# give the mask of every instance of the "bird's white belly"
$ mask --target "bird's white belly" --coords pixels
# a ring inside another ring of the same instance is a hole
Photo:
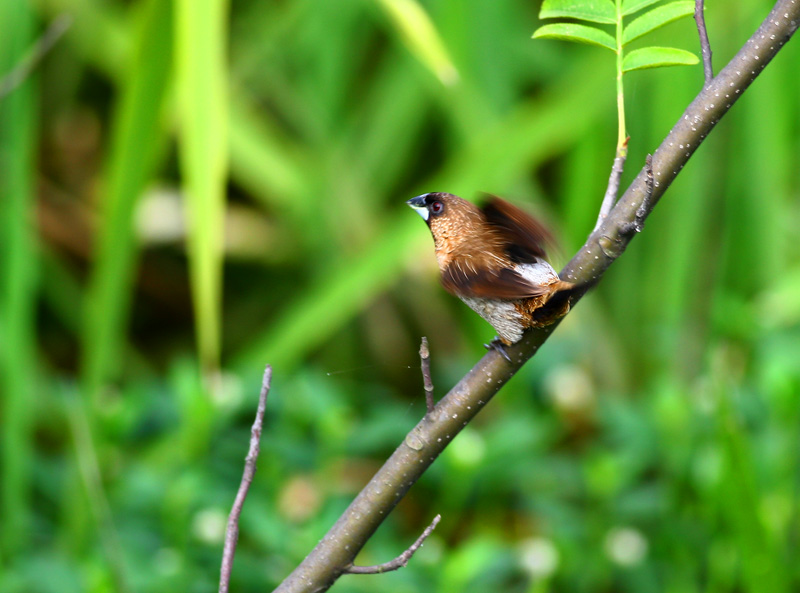
[[[523,331],[522,316],[515,307],[516,300],[502,300],[471,297],[461,297],[462,301],[491,325],[502,339],[510,343],[515,343],[521,339]]]
[[[515,305],[521,302],[517,300],[511,300],[491,299],[475,297],[460,297],[463,302],[477,313],[493,327],[500,338],[509,343],[516,343],[521,339],[524,330],[523,317]],[[550,285],[560,280],[557,273],[548,262],[542,260],[532,264],[519,264],[514,268],[518,274],[534,285]]]

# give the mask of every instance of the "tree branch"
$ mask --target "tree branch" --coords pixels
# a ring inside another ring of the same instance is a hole
[[[239,518],[252,481],[256,471],[256,463],[260,449],[260,441],[267,397],[271,384],[272,370],[271,366],[267,364],[263,377],[255,421],[252,427],[249,449],[245,462],[245,466],[242,479],[231,511],[228,520],[225,537],[220,578],[219,593],[227,593],[228,591],[234,556],[239,534]]]
[[[652,155],[648,154],[645,163],[645,194],[639,206],[636,211],[635,217],[632,222],[623,223],[620,227],[620,233],[625,234],[638,233],[642,231],[644,227],[644,222],[650,210],[650,204],[654,189],[654,175],[652,165]]]
[[[619,191],[620,183],[627,155],[627,146],[629,138],[626,138],[620,151],[616,155],[613,162],[606,191],[601,206],[596,224],[594,230],[598,229],[611,211],[616,202]]]
[[[425,393],[427,413],[431,414],[435,406],[434,395],[434,388],[432,383],[430,367],[430,352],[427,339],[426,337],[422,337],[420,350],[421,368],[423,379],[423,385]]]
[[[527,332],[520,342],[507,349],[512,361],[507,363],[496,350],[489,351],[410,433],[307,557],[277,588],[278,593],[326,591],[352,562],[355,556],[398,502],[453,438],[536,351],[555,329],[555,324],[546,328]],[[800,0],[779,0],[763,23],[734,58],[688,107],[652,157],[654,187],[648,204],[643,207],[647,174],[642,170],[598,229],[593,231],[584,245],[561,272],[562,278],[581,285],[594,284],[624,251],[633,235],[621,232],[625,224],[635,221],[638,209],[644,220],[677,175],[711,130],[794,33],[800,21]]]
[[[359,566],[351,565],[345,568],[344,574],[379,574],[396,570],[407,565],[411,558],[422,545],[438,524],[442,516],[437,514],[430,525],[426,528],[416,541],[405,551],[400,555],[391,561],[379,565],[365,566]]]
[[[47,30],[36,42],[28,54],[4,78],[0,79],[0,99],[9,94],[25,80],[29,77],[39,63],[72,24],[72,17],[67,14],[61,14],[53,20]]]
[[[712,64],[712,53],[705,23],[704,16],[704,0],[695,0],[695,6],[694,17],[697,26],[700,42],[704,73],[705,85],[709,85],[714,76]]]

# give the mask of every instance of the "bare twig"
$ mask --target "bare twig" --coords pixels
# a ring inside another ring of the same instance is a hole
[[[244,502],[256,471],[256,463],[260,448],[260,440],[267,397],[270,389],[272,372],[271,366],[267,364],[263,377],[256,417],[251,430],[251,438],[242,479],[227,524],[223,554],[219,589],[219,593],[227,593],[230,579],[234,556],[238,539],[239,529],[239,520]]]
[[[391,561],[379,565],[365,566],[360,566],[350,565],[343,570],[344,574],[378,574],[393,571],[406,566],[411,558],[422,545],[435,528],[441,519],[441,515],[437,514],[434,518],[432,522],[412,545],[400,555]]]
[[[627,146],[629,138],[626,138],[621,148],[617,153],[613,162],[606,191],[601,206],[597,221],[594,230],[598,229],[611,211],[617,200],[621,180],[627,155]]]
[[[622,234],[627,234],[638,233],[642,231],[644,226],[644,222],[651,209],[651,203],[654,187],[654,178],[652,160],[652,155],[648,154],[646,158],[645,169],[645,193],[640,205],[637,209],[633,221],[621,224],[619,231]]]
[[[432,415],[417,424],[306,558],[275,590],[279,593],[320,593],[332,585],[391,511],[448,444],[491,399],[497,392],[541,346],[558,325],[558,321],[551,326],[527,331],[520,342],[508,348],[512,363],[508,365],[496,350],[490,350],[437,404]],[[641,212],[646,216],[718,122],[792,36],[800,23],[800,3],[796,0],[777,0],[772,11],[733,59],[695,99],[686,109],[653,155],[652,168],[655,181],[648,203]],[[647,190],[647,173],[643,170],[626,190],[598,230],[593,232],[560,274],[561,278],[581,286],[598,281],[607,269],[626,248],[632,236],[619,233],[623,223],[633,220],[642,207]]]
[[[714,77],[712,63],[712,53],[705,23],[704,16],[704,0],[695,0],[695,5],[694,18],[696,22],[700,41],[705,83],[706,87],[711,82]]]
[[[426,401],[427,414],[431,414],[433,411],[435,406],[434,395],[433,393],[434,389],[431,377],[430,362],[430,353],[427,338],[422,336],[420,351],[421,368]]]
[[[0,99],[9,94],[25,80],[58,40],[68,29],[72,23],[72,17],[66,14],[62,14],[54,19],[46,31],[37,41],[29,52],[0,82]]]

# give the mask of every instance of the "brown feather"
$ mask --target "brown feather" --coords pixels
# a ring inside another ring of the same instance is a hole
[[[552,241],[552,237],[545,227],[530,215],[517,207],[495,196],[490,196],[490,200],[483,206],[482,211],[488,223],[502,238],[506,252],[515,263],[534,263],[547,256],[543,245]]]
[[[452,194],[436,192],[413,198],[408,204],[416,209],[427,208],[427,212],[423,215],[433,235],[436,255],[444,288],[461,299],[495,328],[502,343],[508,345],[518,341],[525,329],[550,325],[569,311],[572,284],[560,280],[556,272],[545,260],[545,245],[551,238],[549,232],[532,217],[518,208],[496,197],[491,197],[482,209]]]
[[[545,254],[543,244],[551,236],[540,223],[518,208],[494,196],[482,209],[463,199],[448,193],[430,193],[430,197],[443,203],[444,209],[441,215],[431,217],[428,222],[433,235],[444,288],[456,296],[513,300],[541,296],[553,291],[554,287],[549,284],[542,285],[532,282],[515,271],[517,264],[534,264],[542,261]]]
[[[550,286],[534,285],[529,282],[510,268],[504,267],[480,267],[468,273],[458,265],[458,260],[454,260],[442,271],[441,280],[444,288],[457,296],[505,299],[521,299],[545,294],[551,290]]]

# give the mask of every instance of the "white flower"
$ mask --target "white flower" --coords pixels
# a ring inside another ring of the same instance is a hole
[[[540,579],[549,577],[556,571],[559,561],[559,554],[557,549],[551,540],[541,537],[536,537],[523,541],[520,547],[520,562],[523,568],[532,576]]]
[[[192,524],[192,530],[195,536],[200,540],[209,544],[217,544],[223,541],[227,522],[227,516],[221,509],[210,508],[199,511],[194,517]]]
[[[627,527],[617,527],[610,530],[606,536],[604,546],[606,553],[613,562],[625,567],[630,567],[641,563],[648,551],[648,542],[641,532],[635,529]]]
[[[549,372],[545,379],[545,390],[554,405],[561,410],[568,413],[581,413],[591,409],[594,403],[594,387],[588,374],[581,367],[574,365],[562,365]]]

